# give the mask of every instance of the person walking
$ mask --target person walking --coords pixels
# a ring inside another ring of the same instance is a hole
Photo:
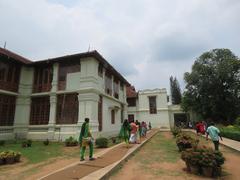
[[[133,143],[137,143],[137,135],[138,127],[133,120],[130,125],[131,127],[131,132],[129,142],[135,144]]]
[[[215,128],[215,123],[214,125],[213,121],[207,129],[206,134],[206,140],[208,140],[208,136],[210,136],[215,148],[215,150],[219,150],[219,137],[222,141],[222,138],[220,134],[220,130],[216,127]]]
[[[149,122],[148,126],[150,131],[152,128],[151,122]]]
[[[86,148],[88,145],[89,147],[89,160],[95,160],[95,158],[93,156],[93,140],[89,127],[89,118],[85,118],[85,122],[82,124],[81,131],[79,137],[79,143],[81,148],[80,153],[80,161],[84,161],[86,159],[84,159]]]
[[[119,138],[125,141],[125,142],[127,146],[128,147],[130,135],[130,133],[129,133],[131,129],[131,127],[127,119],[125,119],[121,127],[120,133],[119,134]]]

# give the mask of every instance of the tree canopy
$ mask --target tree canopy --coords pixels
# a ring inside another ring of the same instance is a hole
[[[184,75],[184,79],[186,83],[185,91],[183,95],[182,103],[182,107],[185,111],[192,110],[198,113],[204,117],[202,118],[210,118],[217,122],[228,123],[232,123],[240,113],[240,62],[239,58],[232,53],[229,49],[215,49],[204,53],[198,58],[197,58],[192,67],[192,72],[186,72]]]
[[[181,102],[182,94],[181,96],[181,91],[178,80],[177,81],[176,76],[174,79],[171,75],[170,80],[170,87],[172,102],[172,104],[180,104]]]

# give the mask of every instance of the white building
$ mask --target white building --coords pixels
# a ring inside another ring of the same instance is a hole
[[[188,119],[187,114],[183,113],[179,105],[172,105],[168,102],[168,98],[166,89],[165,88],[161,89],[151,89],[141,90],[137,92],[133,86],[128,86],[127,89],[128,114],[128,119],[133,120],[144,121],[148,123],[151,122],[152,127],[165,128],[169,129],[169,128],[174,126],[177,123],[187,123]]]
[[[37,139],[63,140],[67,137],[72,136],[78,138],[80,129],[85,117],[90,118],[90,126],[96,137],[98,134],[107,135],[116,134],[119,130],[122,120],[127,117],[126,88],[129,84],[120,73],[119,73],[96,51],[76,54],[38,61],[31,61],[12,52],[5,49],[0,48],[0,139],[26,138]]]

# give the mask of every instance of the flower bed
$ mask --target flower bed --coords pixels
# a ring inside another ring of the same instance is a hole
[[[187,149],[188,150],[182,152],[181,157],[183,161],[185,161],[187,168],[189,171],[195,174],[201,174],[205,176],[210,177],[220,176],[221,174],[221,166],[224,162],[225,160],[221,152],[213,150],[204,146],[202,147]]]
[[[21,154],[20,152],[8,151],[4,151],[0,153],[0,165],[8,164],[12,164],[20,161]]]
[[[185,150],[189,148],[191,148],[197,146],[197,145],[199,141],[200,140],[197,140],[191,137],[191,136],[184,133],[181,133],[177,136],[176,143],[180,152]]]

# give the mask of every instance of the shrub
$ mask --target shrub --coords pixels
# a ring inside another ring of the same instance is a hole
[[[104,137],[101,137],[97,138],[95,143],[98,148],[104,148],[108,147],[108,139]]]
[[[8,151],[4,151],[0,153],[0,165],[7,164],[12,164],[16,162],[19,162],[20,160],[21,154],[20,152],[16,152],[9,150]]]
[[[176,141],[176,143],[178,147],[180,152],[188,148],[196,147],[199,142],[199,140],[195,139],[194,140],[191,136],[184,133],[182,133],[178,135]]]
[[[240,129],[239,131],[238,127],[232,126],[234,127],[228,127],[220,128],[221,136],[232,139],[238,141],[240,141]]]
[[[221,165],[224,164],[225,159],[222,154],[222,153],[218,151],[214,151],[213,149],[203,146],[203,147],[192,148],[188,149],[187,150],[182,152],[181,157],[183,161],[185,161],[188,166],[192,166],[193,165],[198,167],[198,173],[204,173],[203,170],[205,168],[211,168],[211,176],[213,175],[217,176],[221,174],[218,173],[220,172],[219,169],[221,169]]]
[[[46,146],[49,145],[49,140],[47,138],[44,142],[43,140],[43,144]]]
[[[4,140],[0,140],[0,146],[4,146],[5,142]]]
[[[24,140],[22,143],[22,147],[25,147],[23,148],[27,147],[31,147],[32,143],[32,140]]]
[[[175,137],[181,133],[182,131],[180,127],[176,127],[176,126],[172,128],[171,131],[174,137]]]
[[[77,146],[78,145],[78,141],[71,136],[65,140],[65,146]]]
[[[235,124],[240,127],[240,117],[239,117],[235,120]]]

